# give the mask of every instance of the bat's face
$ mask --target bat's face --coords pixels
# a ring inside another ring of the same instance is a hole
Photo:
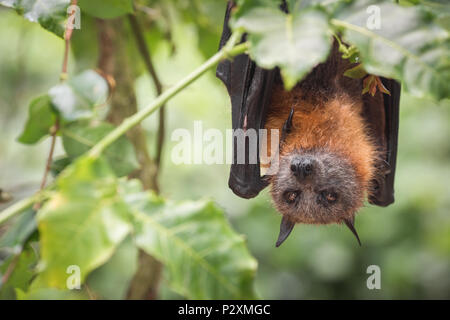
[[[283,216],[278,245],[284,241],[296,223],[318,224],[345,223],[357,237],[353,226],[355,213],[363,204],[366,196],[370,193],[371,181],[375,175],[374,165],[378,154],[371,138],[367,133],[364,120],[360,115],[360,105],[339,98],[322,103],[319,107],[304,101],[296,107],[291,107],[291,112],[287,114],[288,108],[281,106],[269,115],[266,128],[281,128],[280,154],[278,172],[271,176],[271,194],[276,208]]]
[[[364,195],[357,181],[354,168],[345,158],[325,149],[316,150],[295,150],[280,159],[279,171],[272,179],[272,197],[277,208],[284,217],[293,222],[298,223],[323,224],[344,222],[345,219],[352,219],[355,211],[363,202]]]

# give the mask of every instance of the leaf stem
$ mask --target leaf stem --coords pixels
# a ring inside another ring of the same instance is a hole
[[[14,271],[15,268],[19,260],[20,254],[21,253],[17,254],[16,254],[9,265],[5,273],[1,279],[0,287],[7,282]]]
[[[103,138],[88,152],[88,156],[92,158],[98,158],[105,149],[134,126],[138,124],[154,112],[160,108],[169,100],[197,79],[223,59],[232,57],[245,52],[248,48],[248,43],[243,43],[235,46],[235,43],[241,38],[241,33],[237,32],[232,35],[232,36],[227,44],[217,53],[190,74],[180,81],[174,86],[165,91],[153,101],[150,105],[124,120],[118,127]]]
[[[57,134],[59,130],[59,118],[56,118],[55,124],[51,129],[51,142],[50,149],[46,164],[42,181],[40,186],[40,190],[44,189],[46,185],[47,177],[51,167],[56,141]]]
[[[44,172],[39,191],[43,191],[46,186],[47,182],[47,178],[50,171],[54,153],[55,146],[56,144],[57,134],[59,130],[59,117],[56,117],[55,123],[53,127],[51,129],[51,141],[50,150],[48,155]],[[39,210],[41,206],[41,202],[36,202],[34,205],[33,209],[37,211],[38,210]],[[0,223],[1,225],[1,220]]]

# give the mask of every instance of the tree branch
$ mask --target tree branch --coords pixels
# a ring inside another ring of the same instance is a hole
[[[137,19],[135,15],[129,13],[128,17],[138,48],[138,50],[154,83],[157,95],[157,96],[161,95],[162,91],[162,85],[160,80],[156,72],[155,68],[153,64],[151,55],[144,38],[141,28]],[[157,144],[155,160],[156,169],[154,178],[154,184],[157,185],[157,181],[159,173],[159,169],[161,164],[161,158],[165,135],[165,105],[162,105],[159,111],[159,118],[157,138]]]
[[[128,117],[136,113],[138,109],[134,87],[135,78],[131,67],[134,62],[130,60],[126,47],[126,40],[129,36],[124,27],[122,19],[110,20],[97,20],[99,35],[99,53],[98,66],[102,73],[113,77],[117,87],[111,97],[110,103],[111,107],[107,116],[107,120],[117,126],[118,126]],[[141,180],[145,189],[152,189],[158,192],[158,186],[153,178],[157,169],[149,154],[145,132],[141,126],[136,126],[126,134],[133,145],[137,159],[140,165],[140,169],[132,173],[130,177],[136,177]]]
[[[98,20],[99,38],[99,59],[98,66],[104,74],[112,75],[117,85],[115,91],[111,97],[110,108],[107,119],[116,126],[121,124],[125,118],[137,112],[137,101],[134,88],[135,82],[135,77],[131,67],[133,63],[130,59],[126,47],[126,40],[129,35],[123,24],[123,20],[121,18],[113,20]],[[128,292],[128,298],[135,299],[147,299],[150,297],[156,297],[161,276],[162,267],[161,263],[141,250],[139,252],[138,270],[131,281]],[[151,189],[158,192],[158,185],[155,178],[157,174],[157,168],[154,162],[149,155],[145,132],[141,126],[137,125],[126,134],[133,145],[135,153],[141,167],[128,176],[131,178],[138,178],[142,183],[145,189]]]

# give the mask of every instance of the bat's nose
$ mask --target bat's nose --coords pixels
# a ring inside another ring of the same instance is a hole
[[[310,158],[300,158],[298,159],[294,159],[291,163],[290,169],[296,177],[300,179],[304,179],[314,174],[315,168],[315,160]]]

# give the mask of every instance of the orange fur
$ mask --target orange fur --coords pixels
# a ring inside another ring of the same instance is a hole
[[[349,160],[355,169],[359,185],[366,196],[370,191],[370,181],[375,177],[375,162],[379,155],[376,147],[369,134],[364,121],[361,115],[362,101],[352,101],[347,95],[343,94],[327,101],[310,101],[302,99],[305,95],[297,88],[289,92],[285,91],[281,85],[276,85],[272,95],[269,112],[266,121],[266,129],[278,129],[280,133],[292,107],[294,107],[293,127],[292,132],[288,134],[284,143],[281,147],[280,156],[290,153],[295,149],[306,149],[323,148],[340,155]],[[270,133],[268,139],[268,154],[270,157]]]

